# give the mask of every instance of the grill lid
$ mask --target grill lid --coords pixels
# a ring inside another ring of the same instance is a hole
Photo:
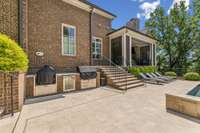
[[[82,79],[84,80],[95,79],[97,75],[96,70],[96,68],[88,66],[80,66],[79,65],[78,70],[80,73],[81,80]]]
[[[36,79],[36,84],[38,85],[42,85],[55,84],[56,82],[56,72],[54,68],[50,66],[46,65],[44,67],[37,72]]]

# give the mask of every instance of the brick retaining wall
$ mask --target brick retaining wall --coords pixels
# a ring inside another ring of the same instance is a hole
[[[11,113],[12,109],[11,102],[12,104],[11,97],[11,85],[12,85],[13,95],[13,111],[16,112],[20,111],[22,107],[24,99],[24,74],[15,73],[13,74],[10,75],[10,74],[0,73],[0,107],[3,107],[5,109],[4,114],[8,114]],[[12,84],[11,83],[11,75],[13,76]]]

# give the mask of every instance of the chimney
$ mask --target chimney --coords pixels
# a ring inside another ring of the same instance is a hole
[[[140,27],[140,20],[137,18],[133,18],[131,19],[127,22],[126,26],[132,29],[137,30],[139,31]]]

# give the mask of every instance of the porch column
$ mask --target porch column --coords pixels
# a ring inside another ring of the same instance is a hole
[[[130,52],[129,57],[130,55],[129,59],[129,63],[131,64],[129,64],[132,68],[132,38],[133,37],[129,36],[129,40],[130,38],[129,43],[129,54]]]
[[[123,52],[122,50],[122,56],[123,66],[127,66],[126,61],[126,54],[127,56],[126,51],[127,53],[126,48],[126,34],[124,34],[122,38],[122,48]]]
[[[155,56],[155,66],[157,66],[157,50],[156,52],[157,48],[157,46],[158,45],[154,44],[155,48],[154,46],[155,50],[155,54],[154,52]]]
[[[111,38],[109,36],[109,59],[112,60],[111,57]]]
[[[152,42],[151,46],[150,50],[151,48],[151,65],[154,66],[154,55],[153,51],[154,53],[153,46],[154,44]]]

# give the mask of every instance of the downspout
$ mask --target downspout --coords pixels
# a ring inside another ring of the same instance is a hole
[[[90,60],[90,65],[92,65],[92,39],[93,35],[92,30],[92,18],[94,10],[94,9],[92,6],[90,13],[90,21],[89,19],[90,27],[90,32],[89,30],[90,36],[90,45],[89,49],[90,53],[90,58],[89,56]]]
[[[18,0],[18,40],[19,44],[23,49],[23,0]]]

